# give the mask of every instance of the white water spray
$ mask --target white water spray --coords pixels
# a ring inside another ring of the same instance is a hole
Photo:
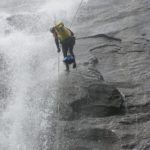
[[[7,93],[7,104],[0,114],[0,150],[47,150],[52,149],[55,137],[53,129],[55,125],[55,120],[53,112],[55,107],[55,90],[54,83],[56,82],[58,70],[57,65],[57,57],[56,49],[53,49],[53,40],[48,30],[53,23],[54,19],[60,19],[69,24],[69,19],[71,19],[79,1],[71,2],[70,0],[48,1],[24,1],[8,0],[6,1],[2,0],[0,3],[0,8],[3,8],[0,13],[0,54],[5,58],[8,65],[5,69],[9,69],[9,74],[5,74],[9,80],[3,83],[10,89],[10,94]]]

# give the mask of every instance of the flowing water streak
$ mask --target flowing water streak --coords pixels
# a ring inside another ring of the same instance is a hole
[[[5,150],[46,150],[53,149],[53,145],[55,138],[55,132],[54,128],[56,124],[55,115],[53,112],[55,108],[56,85],[54,84],[57,79],[57,57],[55,58],[56,53],[52,47],[50,35],[48,32],[49,25],[53,25],[53,18],[60,19],[65,19],[66,23],[72,16],[72,14],[67,12],[75,12],[79,0],[75,2],[70,2],[70,0],[50,1],[45,2],[38,0],[39,4],[35,5],[35,0],[27,1],[22,1],[10,0],[5,1],[3,0],[0,3],[0,8],[4,7],[0,13],[0,54],[7,58],[8,67],[10,71],[9,78],[9,84],[5,85],[11,89],[11,93],[7,95],[8,103],[6,107],[0,115],[0,149]],[[35,21],[39,21],[37,25]]]

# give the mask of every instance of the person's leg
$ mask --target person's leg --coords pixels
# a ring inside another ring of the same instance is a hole
[[[73,50],[74,46],[74,42],[70,42],[69,47],[69,53],[74,57],[73,68],[76,68],[76,63],[75,56]]]
[[[66,44],[62,44],[62,50],[64,58],[67,57],[67,48]]]
[[[64,43],[63,45],[62,43],[62,50],[64,58],[67,57],[68,46]],[[69,67],[68,63],[64,62],[66,66],[66,70],[69,71]]]

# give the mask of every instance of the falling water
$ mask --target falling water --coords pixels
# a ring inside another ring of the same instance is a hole
[[[0,68],[0,73],[2,78],[0,81],[0,89],[7,87],[3,91],[4,95],[0,100],[0,146],[0,150],[47,150],[54,149],[55,137],[56,132],[55,129],[57,116],[54,112],[56,107],[56,94],[58,73],[56,53],[56,50],[52,40],[53,40],[49,32],[49,27],[53,25],[53,21],[57,19],[61,19],[68,25],[78,5],[79,1],[73,2],[69,0],[58,0],[57,2],[54,0],[19,0],[1,0],[0,5],[0,57],[1,61]]]

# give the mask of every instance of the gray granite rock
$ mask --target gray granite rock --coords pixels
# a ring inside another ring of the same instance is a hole
[[[7,61],[6,63],[6,59],[3,54],[0,54],[0,77],[1,75],[0,82],[0,115],[2,111],[5,110],[6,107],[8,103],[8,99],[7,98],[9,94],[10,96],[10,88],[8,86],[9,79],[8,75],[9,71]]]
[[[76,31],[77,41],[75,51],[78,63],[78,69],[65,76],[62,80],[62,85],[58,88],[60,109],[59,139],[60,145],[58,149],[71,150],[124,150],[146,150],[150,149],[150,100],[149,96],[150,82],[150,51],[149,53],[150,47],[150,10],[150,0],[113,0],[109,1],[103,0],[89,0],[88,4],[81,8],[74,24],[74,30]],[[124,105],[125,109],[119,109],[124,99]],[[87,72],[88,68],[92,68],[91,73]]]

